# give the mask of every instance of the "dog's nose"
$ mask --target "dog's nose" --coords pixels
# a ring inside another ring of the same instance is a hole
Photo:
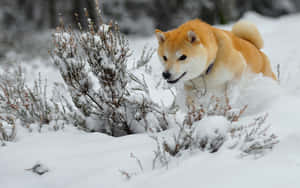
[[[167,71],[166,71],[162,73],[163,78],[165,79],[169,79],[171,76],[171,74]]]

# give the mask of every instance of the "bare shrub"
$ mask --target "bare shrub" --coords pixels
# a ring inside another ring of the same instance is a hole
[[[58,94],[48,97],[47,92],[47,85],[46,80],[42,82],[41,75],[34,83],[33,87],[29,87],[25,84],[25,80],[24,73],[20,67],[12,72],[8,72],[0,75],[0,114],[7,115],[21,121],[21,125],[30,129],[30,124],[37,124],[39,127],[39,131],[41,131],[43,125],[47,125],[51,124],[53,129],[56,130],[63,128],[65,123],[66,124],[72,123],[76,125],[82,125],[84,122],[80,118],[81,116],[73,110],[71,105],[68,102],[62,95],[63,94]],[[60,96],[58,98],[53,96]]]
[[[12,141],[14,140],[16,136],[16,132],[15,119],[13,117],[7,116],[6,117],[0,116],[0,137],[1,145],[4,146],[5,146],[5,141]]]
[[[222,104],[218,98],[211,97],[207,105],[202,105],[197,109],[194,107],[190,109],[182,123],[177,123],[178,127],[173,136],[164,138],[154,135],[150,135],[155,141],[157,145],[157,149],[154,151],[155,155],[153,162],[153,168],[157,167],[157,161],[163,166],[167,166],[172,157],[177,157],[187,150],[191,151],[198,150],[213,153],[219,151],[222,146],[229,149],[237,149],[242,157],[251,155],[256,156],[262,156],[267,151],[272,149],[279,141],[276,135],[269,133],[269,125],[266,124],[267,115],[258,116],[251,122],[244,125],[240,122],[240,117],[246,111],[247,105],[240,109],[232,109],[229,102],[229,99],[226,94],[225,99],[225,104]],[[210,122],[204,122],[208,117],[212,118]],[[216,127],[210,127],[214,124],[220,124]],[[211,131],[207,131],[208,127]],[[218,122],[220,118],[222,121]]]
[[[69,89],[74,105],[83,113],[86,118],[93,120],[94,124],[88,128],[92,131],[98,131],[115,136],[119,136],[147,130],[157,131],[164,130],[169,126],[166,120],[166,113],[156,104],[150,99],[148,88],[144,81],[139,79],[128,71],[127,67],[128,59],[131,54],[128,44],[128,42],[120,32],[117,24],[112,22],[108,24],[104,24],[100,13],[98,10],[100,23],[95,23],[87,16],[89,29],[86,31],[81,30],[77,32],[71,28],[66,29],[63,23],[58,27],[56,32],[53,37],[55,48],[51,53],[54,64],[58,67],[63,78]],[[145,52],[137,66],[145,65],[150,59],[153,54]],[[82,29],[79,22],[79,29]]]
[[[230,103],[230,100],[227,93],[227,89],[226,87],[225,93],[223,97],[217,97],[213,95],[209,97],[209,96],[204,99],[209,99],[204,102],[202,102],[198,107],[194,106],[190,106],[188,109],[188,115],[186,116],[185,123],[191,126],[193,122],[202,120],[203,117],[208,116],[224,116],[227,120],[231,122],[235,122],[238,121],[242,114],[246,111],[247,107],[247,105],[246,105],[239,109],[233,109]]]
[[[153,48],[149,48],[145,46],[143,50],[140,58],[136,63],[136,69],[138,69],[143,67],[145,68],[145,72],[150,73],[151,73],[152,69],[150,65],[149,67],[149,64],[148,64],[152,57],[155,51]]]
[[[269,150],[273,148],[275,144],[279,142],[278,138],[275,134],[271,133],[268,132],[270,127],[269,125],[266,125],[266,121],[268,114],[264,114],[266,115],[259,116],[255,118],[254,118],[253,122],[249,123],[250,124],[239,126],[232,126],[230,129],[229,136],[230,134],[231,143],[227,145],[231,148],[238,148],[241,152],[241,156],[245,156],[250,155],[260,156],[264,154],[266,150]]]
[[[38,121],[42,124],[49,124],[49,106],[46,100],[47,98],[45,89],[46,85],[42,87],[43,86],[40,79],[34,83],[33,89],[29,89],[25,84],[25,80],[24,75],[20,67],[12,73],[5,74],[0,76],[0,85],[1,91],[0,95],[1,101],[1,109],[2,113],[7,112],[12,114],[21,119],[24,124],[30,124]]]
[[[128,180],[132,178],[134,176],[138,175],[138,172],[130,172],[126,170],[119,170],[119,171],[121,174],[122,175]],[[135,160],[139,168],[140,172],[143,172],[144,170],[143,166],[140,159],[132,153],[130,153],[130,157]]]

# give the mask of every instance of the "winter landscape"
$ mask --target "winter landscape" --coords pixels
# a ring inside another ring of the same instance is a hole
[[[89,187],[111,188],[164,187],[177,188],[186,186],[193,187],[245,187],[296,188],[300,187],[300,118],[299,114],[300,98],[300,55],[299,50],[300,14],[293,14],[275,18],[265,17],[253,12],[247,12],[241,19],[250,21],[256,24],[260,31],[265,43],[263,50],[269,57],[274,71],[278,78],[278,82],[259,75],[243,78],[240,82],[232,84],[224,94],[225,102],[219,102],[219,98],[214,96],[202,96],[203,107],[193,110],[183,108],[184,96],[175,88],[168,85],[162,78],[162,66],[156,53],[157,41],[154,34],[146,37],[130,35],[123,38],[114,24],[101,24],[95,33],[91,27],[83,31],[74,32],[66,27],[37,33],[23,41],[19,48],[29,48],[21,52],[17,50],[7,50],[0,60],[0,187],[16,188],[39,187],[67,187],[74,188]],[[216,25],[216,27],[231,30],[232,22],[225,25]],[[117,81],[110,81],[111,77],[115,77]]]

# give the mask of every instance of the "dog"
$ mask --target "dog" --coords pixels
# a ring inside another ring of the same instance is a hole
[[[240,21],[233,25],[232,31],[228,31],[216,28],[198,19],[187,22],[175,29],[165,32],[158,29],[155,30],[156,37],[159,45],[157,52],[158,56],[164,67],[162,77],[170,84],[176,84],[180,82],[184,84],[184,88],[187,94],[186,105],[192,105],[194,101],[194,97],[188,94],[196,89],[203,87],[202,79],[205,79],[205,87],[212,88],[221,88],[231,81],[238,80],[246,73],[261,73],[265,76],[277,80],[275,75],[272,70],[268,57],[260,50],[264,44],[261,36],[256,26],[250,22],[244,21]]]

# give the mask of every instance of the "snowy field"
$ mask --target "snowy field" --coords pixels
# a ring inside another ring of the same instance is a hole
[[[235,99],[237,104],[248,104],[249,107],[242,119],[244,121],[265,113],[269,114],[267,121],[271,126],[271,131],[279,137],[280,143],[276,145],[273,150],[258,158],[251,156],[242,158],[236,150],[223,149],[213,154],[206,152],[193,152],[171,161],[168,167],[152,169],[152,164],[156,143],[146,134],[139,134],[115,138],[99,133],[86,133],[71,126],[66,126],[64,130],[54,131],[44,130],[40,133],[34,131],[30,133],[24,127],[18,127],[16,140],[0,148],[0,188],[80,188],[84,187],[93,188],[157,188],[162,187],[166,188],[197,187],[218,188],[222,187],[235,188],[261,188],[300,188],[300,93],[300,52],[299,47],[300,15],[294,15],[276,19],[266,18],[250,13],[243,18],[256,23],[263,36],[265,43],[264,50],[270,59],[275,73],[277,65],[280,64],[280,84],[274,82],[259,75],[244,86],[241,87]],[[37,77],[39,72],[47,77],[49,89],[54,82],[62,82],[58,71],[40,56],[28,62],[24,60],[20,63],[26,70],[28,84],[32,83]],[[162,102],[167,106],[172,103],[173,95],[167,90],[156,89],[155,86],[161,76],[161,67],[155,54],[150,63],[152,67],[152,75],[145,78],[150,87],[150,95],[157,102]],[[156,41],[154,36],[149,38],[129,38],[130,44],[136,57],[140,54],[144,45],[156,48]],[[49,172],[41,176],[24,169],[32,168],[38,162],[48,167]],[[211,124],[218,124],[220,120],[214,118],[206,120]],[[126,178],[121,172],[130,173],[131,179]],[[9,55],[12,59],[15,55],[12,51]],[[169,134],[167,131],[159,134]]]

